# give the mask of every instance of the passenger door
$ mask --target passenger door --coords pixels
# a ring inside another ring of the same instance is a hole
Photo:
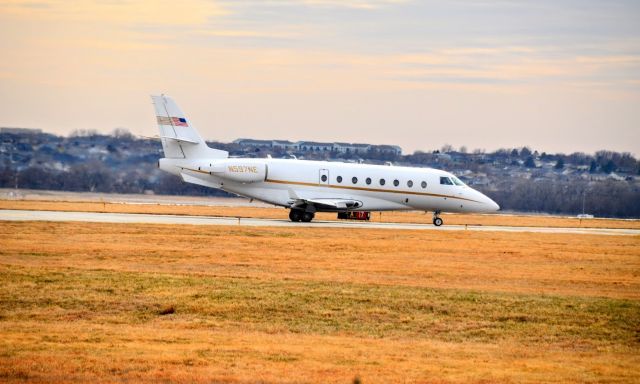
[[[327,169],[320,169],[319,172],[319,185],[329,185],[329,170]]]

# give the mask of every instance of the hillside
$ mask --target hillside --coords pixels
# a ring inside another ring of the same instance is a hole
[[[367,144],[319,143],[283,146],[283,140],[245,140],[228,143],[209,142],[210,146],[227,150],[234,156],[267,157],[287,157],[293,155],[300,159],[362,162],[382,164],[389,161],[394,164],[445,169],[455,174],[471,186],[485,193],[501,205],[503,210],[568,214],[587,213],[605,217],[640,217],[640,162],[630,154],[607,151],[600,151],[592,155],[582,153],[564,154],[550,154],[526,148],[503,149],[492,152],[456,150],[448,146],[439,150],[402,155],[397,146],[371,146]],[[179,178],[163,173],[156,168],[156,161],[163,155],[160,143],[152,139],[141,139],[120,130],[111,135],[102,135],[90,132],[80,132],[68,137],[58,136],[35,130],[4,130],[0,134],[0,187],[101,192],[226,196],[224,192],[183,183]],[[359,151],[346,151],[349,145],[367,149]]]

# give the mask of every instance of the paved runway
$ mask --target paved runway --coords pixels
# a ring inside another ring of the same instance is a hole
[[[81,202],[100,202],[139,205],[151,204],[152,205],[160,204],[167,205],[190,206],[194,205],[203,206],[244,207],[276,207],[273,205],[239,197],[184,196],[168,195],[123,194],[60,191],[40,190],[18,189],[0,188],[0,200],[19,200],[42,201]]]
[[[342,221],[314,221],[310,223],[294,223],[286,219],[267,219],[174,215],[110,213],[18,210],[0,210],[0,221],[39,221],[78,222],[127,223],[172,224],[203,225],[234,225],[280,227],[309,227],[332,228],[398,229],[403,230],[429,230],[434,231],[455,230],[518,232],[556,233],[579,234],[614,235],[640,235],[639,229],[571,228],[530,227],[459,225],[445,225],[439,228],[429,224],[389,223]]]

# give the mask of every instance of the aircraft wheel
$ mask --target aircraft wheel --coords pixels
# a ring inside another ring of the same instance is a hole
[[[310,222],[312,221],[314,217],[314,213],[310,212],[305,212],[302,217],[301,221],[304,222]]]
[[[433,219],[433,224],[438,227],[442,225],[443,224],[443,220],[441,218],[437,217]]]
[[[293,222],[298,222],[302,220],[303,218],[303,213],[301,210],[295,209],[291,209],[289,215],[290,220]]]

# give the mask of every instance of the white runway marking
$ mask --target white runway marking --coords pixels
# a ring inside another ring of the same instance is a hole
[[[209,225],[233,225],[279,227],[307,227],[340,228],[389,229],[412,230],[453,231],[467,230],[482,231],[519,232],[581,234],[606,235],[640,235],[640,229],[577,228],[529,227],[461,225],[445,225],[441,227],[436,227],[430,224],[390,223],[339,221],[314,221],[310,223],[294,223],[286,219],[268,219],[173,215],[79,212],[20,210],[0,210],[0,221],[39,221],[72,222],[130,223],[166,224]]]

